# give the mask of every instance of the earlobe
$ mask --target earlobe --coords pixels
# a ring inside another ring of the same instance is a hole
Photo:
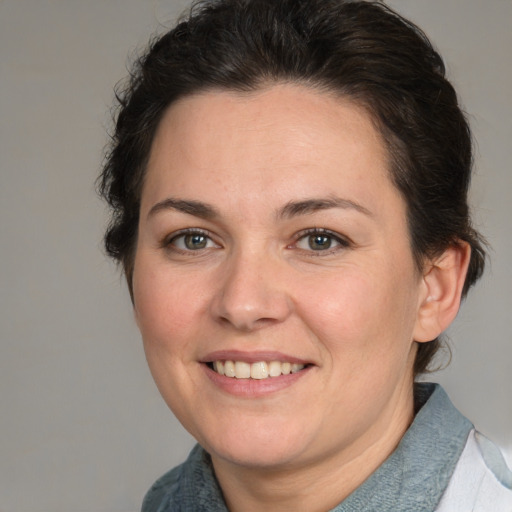
[[[420,301],[414,335],[414,340],[418,342],[427,342],[436,338],[449,326],[456,316],[460,306],[462,292],[470,259],[471,249],[468,243],[462,241],[451,246],[441,255],[430,262],[426,267],[423,277],[423,290]]]

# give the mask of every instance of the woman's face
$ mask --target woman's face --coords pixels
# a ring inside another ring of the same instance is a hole
[[[153,144],[143,190],[133,280],[135,311],[151,372],[163,397],[185,427],[216,459],[252,467],[290,467],[332,457],[355,457],[380,440],[403,432],[412,416],[412,369],[415,352],[414,338],[420,304],[425,299],[423,282],[415,267],[408,238],[405,203],[389,179],[387,152],[368,115],[349,101],[299,86],[279,85],[254,93],[209,92],[182,99],[165,112]]]

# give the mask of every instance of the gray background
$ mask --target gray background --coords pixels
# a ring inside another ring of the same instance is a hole
[[[160,399],[146,366],[125,286],[114,266],[102,254],[100,240],[106,219],[104,207],[95,196],[93,182],[100,166],[114,83],[125,75],[126,56],[144,45],[150,35],[170,25],[187,1],[113,0],[0,0],[0,232],[1,338],[0,369],[0,512],[136,511],[144,493],[157,476],[184,458],[192,442]],[[512,456],[511,339],[509,323],[512,315],[512,247],[510,234],[512,175],[510,170],[512,66],[512,0],[394,0],[389,3],[421,25],[441,51],[471,119],[478,145],[472,199],[478,224],[494,248],[490,270],[468,300],[450,332],[454,355],[450,369],[430,377],[442,382],[459,408]]]

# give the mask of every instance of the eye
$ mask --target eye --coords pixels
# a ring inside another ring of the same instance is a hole
[[[182,251],[198,251],[200,250],[219,247],[211,238],[207,232],[196,230],[187,230],[171,237],[166,243],[167,246]]]
[[[339,249],[348,247],[350,245],[348,241],[339,235],[323,229],[316,229],[308,230],[299,237],[294,245],[299,249],[307,251],[324,252],[328,251],[331,252]]]

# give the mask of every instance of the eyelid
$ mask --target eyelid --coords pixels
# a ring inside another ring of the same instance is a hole
[[[188,235],[201,235],[206,237],[218,248],[222,247],[215,240],[213,234],[209,230],[202,228],[185,228],[176,231],[164,237],[160,244],[162,248],[176,252],[184,253],[188,254],[197,253],[201,252],[207,249],[211,249],[211,247],[206,248],[202,249],[192,250],[182,249],[172,244],[178,238]]]
[[[294,242],[288,248],[296,248],[303,251],[305,253],[316,256],[323,256],[331,254],[338,251],[346,249],[352,246],[353,242],[349,238],[334,231],[324,228],[318,228],[314,227],[299,231],[294,237]],[[295,246],[301,239],[313,235],[323,235],[331,237],[338,245],[334,247],[321,251],[322,250],[317,251],[299,248]]]

